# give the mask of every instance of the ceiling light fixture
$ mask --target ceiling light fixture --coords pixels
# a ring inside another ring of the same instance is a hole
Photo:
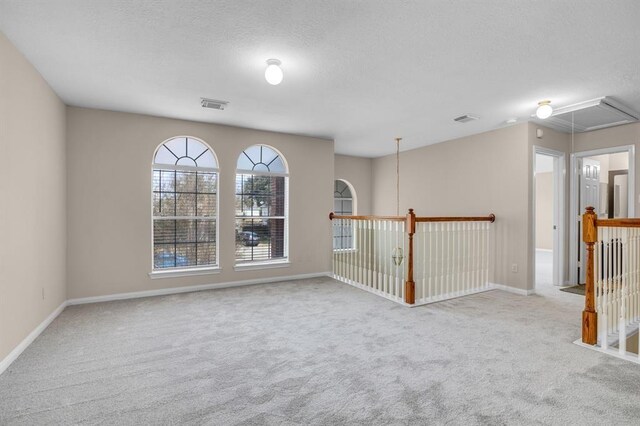
[[[272,85],[277,85],[281,83],[283,79],[283,72],[280,67],[281,63],[278,59],[268,59],[266,62],[268,66],[265,71],[265,78],[268,83]]]
[[[548,118],[552,115],[553,111],[553,109],[550,104],[551,104],[551,101],[547,100],[542,101],[538,102],[538,107],[536,111],[536,116],[540,119],[544,119]]]

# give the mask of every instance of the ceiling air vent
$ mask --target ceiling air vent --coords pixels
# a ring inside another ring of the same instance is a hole
[[[466,114],[455,118],[453,120],[459,123],[465,123],[477,120],[480,118],[469,114]]]
[[[585,132],[636,122],[640,118],[640,114],[610,97],[602,97],[556,109],[548,119],[538,121],[542,124],[560,131],[567,132],[571,132],[573,127],[574,132]]]
[[[205,98],[201,98],[201,106],[204,108],[209,108],[219,110],[225,110],[229,102]]]

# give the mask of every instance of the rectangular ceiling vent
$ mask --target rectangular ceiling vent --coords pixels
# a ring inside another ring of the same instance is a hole
[[[219,110],[225,110],[229,102],[205,98],[201,98],[201,106],[204,108],[209,108]]]
[[[640,118],[640,114],[628,107],[609,97],[602,97],[556,109],[548,119],[538,121],[542,124],[560,131],[567,132],[571,132],[572,128],[576,132],[586,132],[621,125],[636,122]]]
[[[453,120],[459,123],[465,123],[477,120],[480,118],[469,114],[466,114],[455,118]]]

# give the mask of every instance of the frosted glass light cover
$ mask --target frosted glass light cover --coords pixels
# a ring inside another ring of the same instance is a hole
[[[267,60],[268,65],[265,71],[265,78],[268,83],[272,85],[277,85],[281,83],[283,79],[283,72],[279,65],[281,63],[277,60]]]
[[[542,104],[537,108],[536,112],[536,116],[540,119],[545,119],[551,116],[553,112],[553,108],[548,104]]]

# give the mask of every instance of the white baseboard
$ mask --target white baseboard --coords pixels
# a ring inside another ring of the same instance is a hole
[[[108,295],[81,298],[69,299],[67,305],[76,305],[112,301],[166,295],[209,290],[236,287],[275,282],[331,276],[331,272],[325,272],[321,273],[315,273],[275,277],[246,280],[202,285],[179,287],[114,294]]]
[[[244,286],[267,283],[332,276],[332,272],[324,272],[277,277],[256,279],[203,285],[181,287],[144,291],[125,293],[91,297],[71,299],[64,302],[41,323],[17,346],[3,359],[0,362],[0,375],[4,372],[19,356],[50,324],[67,306],[111,301],[156,296],[182,293]]]
[[[3,359],[0,362],[0,374],[2,374],[26,349],[53,321],[65,308],[67,305],[66,301],[59,306],[43,321],[24,339]]]
[[[495,289],[504,291],[520,295],[527,296],[535,294],[535,289],[529,289],[527,290],[513,287],[500,284],[492,283],[491,282],[491,286]]]

